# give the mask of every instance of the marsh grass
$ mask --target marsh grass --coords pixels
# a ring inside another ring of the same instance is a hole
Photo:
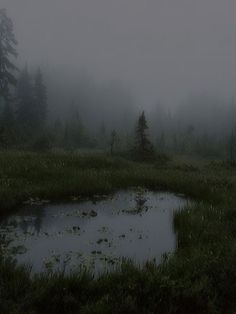
[[[85,155],[16,153],[0,153],[0,206],[2,214],[30,198],[46,198],[52,200],[69,199],[73,196],[90,196],[110,193],[117,189],[137,186],[141,186],[156,190],[167,190],[184,194],[196,200],[195,204],[187,206],[175,214],[173,223],[177,238],[177,250],[175,254],[163,257],[163,262],[159,265],[149,262],[141,268],[126,260],[117,271],[94,278],[89,272],[83,271],[69,274],[59,273],[48,273],[32,275],[29,268],[17,266],[12,260],[7,260],[3,255],[0,259],[0,313],[182,313],[236,313],[236,307],[236,209],[236,170],[217,162],[217,167],[206,161],[197,162],[173,159],[163,163],[159,160],[151,164],[134,163],[120,158],[112,158],[100,155]]]
[[[210,169],[204,169],[199,170],[196,166],[182,162],[171,162],[162,164],[159,160],[152,164],[144,164],[131,162],[121,158],[116,157],[112,158],[101,155],[53,154],[47,153],[43,154],[12,152],[5,153],[0,153],[0,211],[3,212],[20,205],[25,201],[31,198],[37,198],[55,200],[69,199],[72,196],[91,196],[95,194],[103,194],[110,193],[119,188],[127,188],[131,186],[145,186],[153,189],[170,190],[175,192],[184,193],[195,198],[206,200],[219,201],[223,194],[227,194],[230,198],[230,190],[236,177],[229,176],[225,177],[226,170],[214,171]]]

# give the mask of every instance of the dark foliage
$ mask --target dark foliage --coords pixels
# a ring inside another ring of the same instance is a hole
[[[17,80],[14,74],[17,68],[11,60],[11,57],[16,57],[17,53],[15,47],[17,44],[14,34],[13,29],[13,25],[12,20],[8,17],[5,9],[0,9],[0,95],[6,99],[8,99],[9,95],[9,85],[16,85]]]
[[[147,133],[148,127],[144,111],[143,111],[138,120],[137,126],[135,132],[135,146],[133,151],[135,158],[142,160],[144,160],[153,159],[154,155],[154,148],[149,139]]]

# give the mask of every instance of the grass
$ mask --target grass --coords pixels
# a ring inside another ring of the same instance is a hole
[[[4,153],[0,153],[0,213],[18,207],[25,201],[31,198],[35,198],[55,200],[61,200],[68,199],[73,196],[91,196],[95,194],[103,194],[110,193],[119,188],[126,188],[132,186],[145,186],[154,189],[170,190],[176,192],[180,192],[199,199],[217,201],[226,193],[230,198],[230,190],[236,177],[230,175],[230,171],[222,169],[218,170],[202,167],[201,172],[194,166],[188,163],[178,162],[170,162],[163,166],[157,162],[153,164],[147,164],[135,163],[119,158],[111,158],[100,155],[95,156],[93,155],[81,156],[74,154],[39,154],[15,152]]]
[[[30,270],[24,267],[19,267],[2,255],[0,259],[0,313],[182,313],[236,313],[236,209],[236,170],[224,163],[175,159],[163,164],[157,161],[151,164],[134,163],[123,159],[89,155],[84,156],[61,154],[39,154],[11,152],[0,154],[0,210],[3,215],[29,198],[36,198],[56,200],[69,199],[73,196],[91,196],[95,194],[104,194],[133,186],[143,186],[156,190],[166,190],[183,193],[197,200],[196,204],[187,207],[175,214],[174,225],[177,236],[177,250],[175,254],[165,257],[159,266],[149,262],[141,269],[128,260],[113,274],[105,274],[95,280],[90,273],[83,272],[66,275],[62,273],[31,275]]]

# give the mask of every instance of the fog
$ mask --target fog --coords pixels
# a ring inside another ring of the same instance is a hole
[[[236,68],[235,58],[236,54],[236,21],[235,17],[236,7],[236,1],[230,0],[118,0],[1,0],[1,6],[6,8],[14,23],[16,36],[19,42],[18,50],[19,54],[18,62],[22,64],[39,65],[46,67],[70,67],[74,69],[86,69],[91,76],[100,83],[112,80],[119,80],[131,89],[138,107],[147,108],[160,101],[171,107],[175,106],[187,96],[198,92],[231,97],[235,94]]]
[[[2,83],[0,99],[0,147],[11,148],[35,149],[35,147],[51,149],[78,149],[113,150],[116,142],[116,151],[120,153],[132,150],[138,130],[138,121],[144,110],[143,128],[148,131],[154,150],[159,153],[195,154],[226,157],[236,146],[236,32],[236,22],[235,18],[236,2],[232,0],[154,0],[67,0],[1,0],[0,16],[3,22],[1,29],[12,20],[15,30],[9,29],[7,35],[13,47],[13,51],[9,50],[8,43],[1,34],[1,63],[0,78]],[[18,56],[16,61],[14,53],[15,43],[14,34],[18,42],[16,49]],[[14,68],[15,63],[20,71],[18,75]]]

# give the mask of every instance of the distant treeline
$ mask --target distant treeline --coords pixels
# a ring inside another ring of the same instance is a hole
[[[168,110],[165,105],[157,104],[146,112],[147,120],[144,113],[140,112],[134,98],[131,93],[121,82],[115,81],[105,84],[98,84],[84,71],[73,69],[54,68],[45,65],[40,68],[31,69],[26,66],[21,70],[16,66],[17,44],[14,34],[13,24],[6,11],[1,8],[0,13],[0,149],[46,150],[51,149],[75,150],[80,149],[95,149],[112,153],[130,152],[137,148],[137,141],[141,146],[146,141],[147,145],[145,150],[165,154],[173,153],[182,154],[195,154],[201,156],[224,157],[234,161],[236,142],[236,104],[234,99],[226,100],[203,95],[191,97],[173,111]],[[140,134],[140,122],[143,128]],[[147,104],[144,104],[143,108],[147,108]]]

